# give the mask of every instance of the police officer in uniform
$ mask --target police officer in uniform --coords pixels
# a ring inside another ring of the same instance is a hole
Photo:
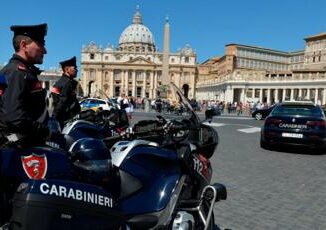
[[[78,83],[74,78],[77,76],[77,71],[76,58],[75,56],[70,59],[60,62],[61,68],[62,66],[63,73],[61,77],[54,85],[51,91],[52,96],[53,100],[53,108],[54,106],[53,115],[59,122],[62,129],[65,122],[73,117],[80,112],[80,106],[76,96],[76,91]]]
[[[44,138],[48,136],[49,130],[47,126],[48,114],[45,97],[47,92],[42,88],[42,84],[37,77],[41,72],[34,64],[43,64],[43,58],[46,53],[45,42],[44,38],[47,32],[47,24],[21,26],[15,25],[10,28],[14,32],[13,41],[13,45],[15,52],[7,65],[0,71],[0,75],[5,75],[8,85],[0,98],[0,133],[10,142],[15,142],[22,146],[38,145],[44,143]]]
[[[7,87],[7,81],[4,75],[0,75],[0,107],[1,109],[3,104],[2,100],[2,96],[4,93]],[[1,146],[7,142],[8,141],[5,135],[1,133],[0,134],[0,146]],[[1,163],[1,157],[0,159],[0,165]]]

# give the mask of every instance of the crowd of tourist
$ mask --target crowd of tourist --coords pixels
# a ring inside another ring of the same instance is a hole
[[[255,110],[268,108],[271,104],[264,103],[260,102],[233,102],[234,103],[216,100],[199,100],[191,99],[190,103],[194,110],[200,112],[204,112],[208,109],[214,109],[217,115],[228,114],[245,115],[250,116]],[[124,97],[124,102],[127,113],[130,109],[132,114],[134,109],[146,110],[146,103],[150,110],[160,112],[174,113],[179,114],[183,112],[183,108],[179,106],[176,102],[168,99],[160,99],[162,98],[152,99],[142,98]],[[119,104],[121,100],[119,96],[118,100]]]

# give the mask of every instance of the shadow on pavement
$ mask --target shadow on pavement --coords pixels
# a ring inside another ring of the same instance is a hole
[[[271,147],[268,149],[279,152],[283,152],[295,154],[310,155],[325,155],[326,153],[326,149],[315,149],[307,147],[297,146],[280,145],[278,146]]]

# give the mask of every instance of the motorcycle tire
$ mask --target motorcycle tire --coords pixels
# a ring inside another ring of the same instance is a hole
[[[4,225],[9,219],[8,209],[9,210],[7,199],[6,193],[2,191],[0,191],[0,227]]]
[[[214,212],[213,212],[210,220],[209,223],[207,230],[214,230],[219,229],[215,223]]]

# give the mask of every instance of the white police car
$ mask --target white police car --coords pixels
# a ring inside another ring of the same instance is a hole
[[[91,109],[95,111],[99,109],[100,108],[104,110],[110,110],[115,107],[114,106],[109,100],[100,99],[96,98],[88,98],[84,99],[79,102],[80,104],[81,109],[84,110]]]

